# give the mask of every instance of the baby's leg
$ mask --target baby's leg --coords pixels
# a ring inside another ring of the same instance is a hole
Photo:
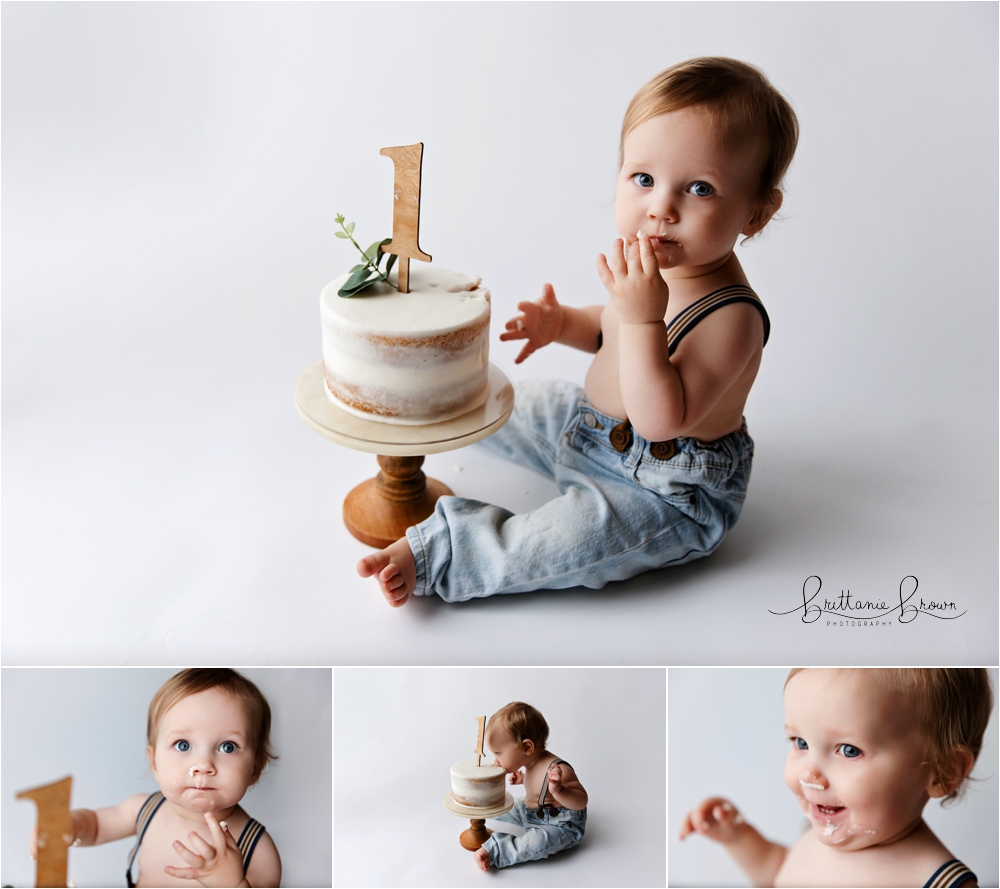
[[[477,853],[477,864],[484,869],[479,858],[488,856],[486,866],[505,867],[524,862],[543,859],[577,845],[582,837],[582,831],[559,825],[535,823],[528,828],[523,836],[517,837],[512,835],[495,832]],[[484,851],[487,856],[480,856]]]
[[[561,381],[529,381],[518,384],[512,416],[502,429],[480,444],[493,453],[531,469],[551,479],[555,475],[557,444],[569,412],[576,404],[580,389],[573,384]],[[362,558],[356,566],[360,577],[375,577],[383,594],[391,607],[399,607],[408,601],[416,586],[416,565],[408,539],[404,536],[388,547]]]

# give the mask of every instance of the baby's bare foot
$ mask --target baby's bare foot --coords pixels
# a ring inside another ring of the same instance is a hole
[[[477,865],[482,871],[487,871],[489,867],[489,854],[485,848],[481,847],[473,854]]]
[[[375,576],[386,600],[393,607],[398,607],[406,603],[415,589],[416,576],[416,568],[414,559],[406,537],[402,537],[386,548],[361,559],[356,568],[361,577]]]

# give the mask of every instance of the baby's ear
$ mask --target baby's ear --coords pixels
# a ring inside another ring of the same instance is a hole
[[[931,776],[928,793],[931,798],[940,798],[948,796],[960,786],[971,771],[975,762],[975,758],[970,750],[964,747],[959,747],[954,750],[946,771],[943,775]]]
[[[156,774],[155,757],[154,753],[155,753],[153,746],[147,746],[146,751],[147,758],[152,772],[155,778]]]
[[[527,739],[521,742],[521,746],[523,751],[526,755],[530,756],[534,753],[535,749],[535,745],[533,741],[529,739]]]
[[[751,238],[760,232],[781,207],[783,200],[783,194],[779,189],[774,188],[769,199],[759,201],[753,209],[750,218],[740,233]]]

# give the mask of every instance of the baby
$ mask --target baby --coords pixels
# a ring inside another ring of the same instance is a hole
[[[147,726],[147,755],[160,792],[130,796],[118,806],[94,810],[80,809],[71,811],[73,845],[97,845],[134,835],[138,837],[129,859],[126,877],[128,886],[142,886],[275,887],[280,884],[281,866],[276,846],[261,824],[246,814],[238,804],[272,758],[269,737],[271,718],[268,702],[255,685],[237,672],[226,669],[189,669],[172,676],[155,694],[149,706]],[[32,835],[31,858],[37,857],[37,839]],[[133,876],[134,864],[139,863],[138,879]]]
[[[790,848],[769,841],[745,821],[732,804],[721,798],[708,798],[686,816],[679,838],[699,833],[721,843],[755,886],[977,886],[975,875],[947,850],[921,818],[928,798],[955,799],[976,762],[992,708],[992,696],[986,671],[979,669],[792,669],[785,686],[785,728],[791,743],[784,774],[785,780],[811,825]]]
[[[476,863],[484,872],[492,865],[499,868],[522,862],[541,859],[577,845],[583,837],[586,823],[588,796],[571,765],[546,749],[549,728],[542,714],[532,706],[521,702],[511,702],[492,715],[486,727],[486,744],[494,755],[494,763],[508,771],[511,785],[524,784],[526,797],[517,799],[512,810],[496,819],[521,825],[527,832],[521,837],[495,832],[475,854]]]
[[[555,480],[563,496],[520,516],[495,506],[458,497],[439,498],[434,514],[393,544],[357,563],[360,576],[375,576],[389,604],[398,608],[412,596],[436,594],[450,602],[494,594],[584,586],[596,588],[646,571],[710,555],[738,518],[749,479],[753,446],[741,416],[768,337],[769,321],[733,250],[737,238],[758,235],[782,204],[781,182],[797,145],[798,125],[791,107],[755,67],[727,58],[700,58],[672,66],[645,85],[631,101],[622,125],[615,211],[619,239],[597,261],[597,272],[611,299],[606,305],[577,308],[559,303],[548,283],[538,301],[520,303],[501,340],[526,340],[516,362],[553,341],[595,354],[582,389],[566,382],[519,383],[510,421],[483,443],[494,452]]]

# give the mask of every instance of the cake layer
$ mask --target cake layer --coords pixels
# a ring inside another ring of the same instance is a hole
[[[342,276],[324,287],[321,296],[324,368],[327,393],[338,406],[365,418],[394,423],[419,424],[438,422],[457,416],[482,404],[488,395],[490,295],[479,279],[415,261],[411,263],[410,292],[403,294],[381,281],[350,299],[336,295],[348,276]]]
[[[487,809],[502,805],[505,800],[505,781],[506,771],[498,766],[489,765],[477,766],[474,761],[464,761],[451,766],[451,779],[452,795],[456,803],[464,806]]]

